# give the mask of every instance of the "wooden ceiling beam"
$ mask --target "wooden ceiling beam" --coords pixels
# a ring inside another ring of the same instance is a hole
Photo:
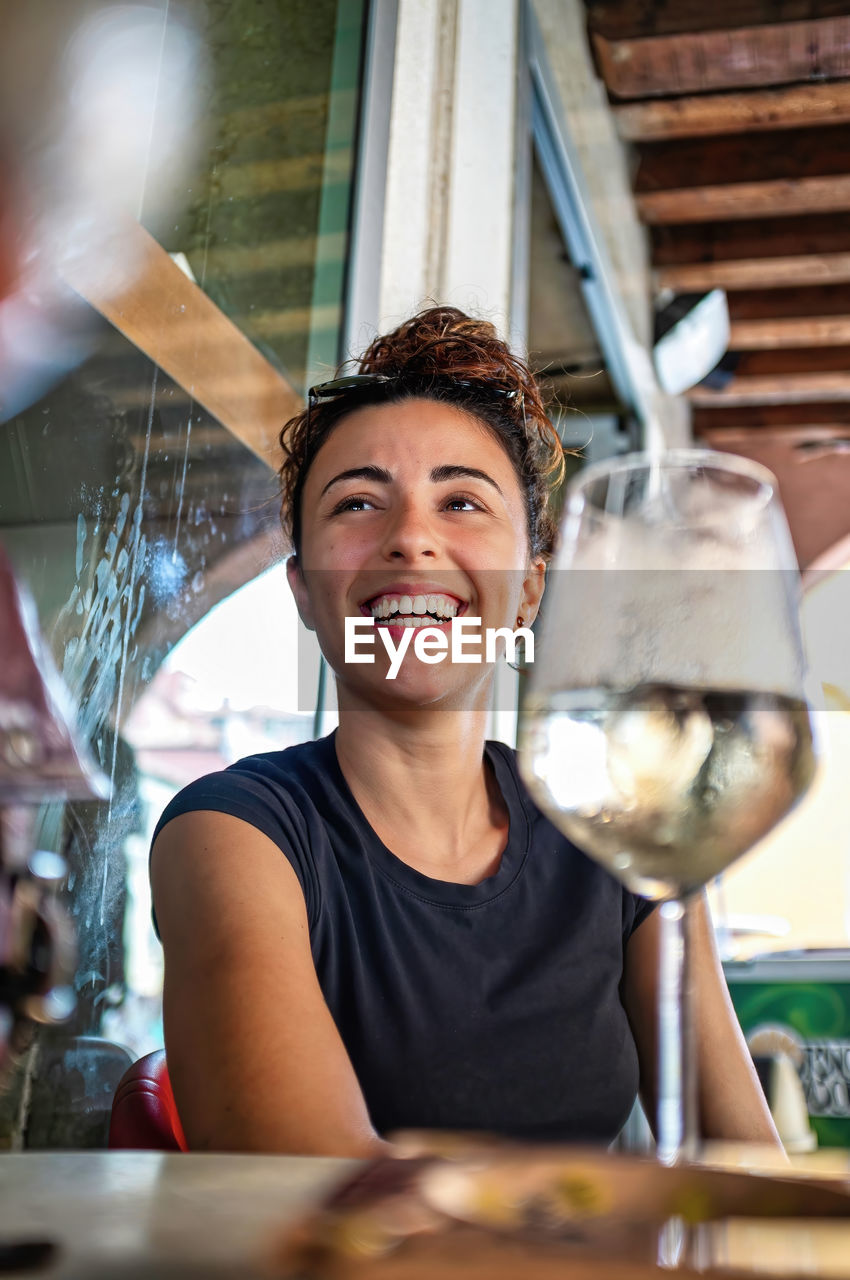
[[[850,71],[850,18],[847,14],[821,19],[726,29],[718,18],[712,30],[612,40],[591,28],[592,43],[602,77],[610,93],[616,98],[631,99],[761,87],[805,81],[846,77]]]
[[[850,402],[850,372],[795,373],[746,377],[737,376],[724,388],[715,390],[701,386],[694,387],[687,393],[691,404],[705,408],[728,405],[732,406]]]
[[[185,275],[156,240],[138,223],[127,219],[105,246],[103,259],[95,263],[88,260],[70,260],[62,266],[66,281],[127,338],[269,466],[276,468],[280,462],[278,436],[281,426],[304,406],[296,390],[203,291]],[[116,285],[116,272],[107,268],[110,255],[121,265],[131,264],[122,283]]]
[[[836,346],[738,352],[733,376],[724,388],[715,390],[704,386],[694,387],[688,394],[691,403],[705,408],[737,405],[794,403],[807,405],[850,401],[850,346]]]
[[[266,197],[277,192],[312,191],[321,180],[331,183],[343,184],[348,181],[351,170],[351,154],[347,148],[331,148],[326,155],[321,151],[279,159],[224,165],[218,178],[218,193],[222,199],[234,200]]]
[[[670,224],[739,219],[782,217],[789,215],[850,210],[850,173],[845,175],[764,181],[728,183],[640,193],[634,197],[642,220],[651,224]]]
[[[318,256],[323,262],[344,261],[348,248],[348,233],[344,231],[318,236],[311,234],[264,241],[255,245],[233,245],[228,243],[212,246],[204,250],[204,261],[208,279],[217,276],[229,277],[268,273],[296,268],[313,267]]]
[[[722,137],[699,138],[648,143],[639,147],[640,161],[635,180],[635,190],[639,193],[680,188],[692,178],[694,185],[706,186],[787,179],[846,175],[850,170],[850,126],[837,124],[829,128],[803,128],[788,132]]]
[[[718,262],[756,258],[776,258],[797,255],[830,255],[850,252],[850,219],[842,215],[829,214],[698,224],[654,226],[651,231],[652,257],[656,266]]]
[[[587,0],[589,29],[612,40],[677,34],[691,32],[805,21],[845,15],[848,7],[842,0],[716,0],[709,6],[702,0],[678,0],[668,3],[659,3],[655,0]]]
[[[789,427],[799,428],[820,426],[833,428],[846,432],[850,425],[850,403],[841,402],[831,403],[812,403],[745,406],[741,407],[722,405],[710,408],[694,406],[692,418],[692,428],[696,434],[702,434],[705,430],[723,428],[755,429]]]
[[[846,372],[850,369],[850,346],[842,347],[827,347],[801,348],[785,351],[755,351],[738,353],[735,374],[735,378],[743,378],[790,374]]]
[[[841,346],[850,345],[850,306],[847,315],[839,316],[745,320],[731,323],[729,349],[739,351],[793,348],[820,345]]]
[[[676,292],[697,292],[720,288],[730,291],[755,288],[772,289],[794,286],[850,282],[850,252],[831,255],[798,255],[779,258],[761,258],[716,262],[683,264],[657,268],[654,273],[657,289],[670,289]]]
[[[841,316],[850,312],[850,290],[844,285],[831,284],[815,286],[788,288],[776,291],[756,289],[734,292],[729,298],[729,312],[731,321],[768,319]]]
[[[627,142],[651,142],[840,124],[850,122],[850,82],[835,81],[817,84],[795,85],[773,90],[754,90],[744,93],[721,93],[635,102],[614,106],[613,113],[618,133]]]
[[[753,428],[736,426],[723,427],[709,426],[701,426],[697,439],[716,441],[720,448],[733,443],[773,441],[792,445],[813,442],[822,442],[827,443],[831,440],[847,438],[849,426],[839,423],[781,427],[757,427]]]

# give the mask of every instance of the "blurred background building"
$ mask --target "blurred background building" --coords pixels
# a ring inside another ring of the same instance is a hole
[[[435,300],[491,317],[538,371],[564,439],[581,454],[574,465],[646,445],[703,443],[761,460],[777,474],[810,598],[806,607],[833,760],[798,814],[726,879],[714,903],[728,949],[847,944],[850,866],[842,762],[849,757],[846,568],[850,543],[850,6],[811,0],[743,0],[653,5],[637,0],[181,0],[114,5],[104,0],[45,0],[36,8],[4,0],[0,71],[0,537],[35,600],[42,627],[80,712],[81,728],[114,788],[111,802],[46,807],[40,817],[40,845],[64,853],[72,866],[66,893],[81,939],[75,1021],[39,1040],[0,1108],[0,1143],[31,1146],[79,1142],[87,1069],[67,1095],[61,1133],[56,1083],[113,1041],[139,1054],[160,1045],[161,956],[150,927],[146,852],[161,807],[182,784],[251,751],[286,746],[333,725],[332,693],[286,594],[275,489],[276,434],[307,391],[382,330]],[[505,670],[493,707],[492,733],[512,742],[516,723],[516,677]]]

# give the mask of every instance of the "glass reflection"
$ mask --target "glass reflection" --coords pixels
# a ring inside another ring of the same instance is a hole
[[[173,687],[169,732],[179,724],[187,757],[167,777],[151,755],[149,710],[176,668],[164,659],[212,608],[281,558],[275,473],[228,423],[207,411],[206,377],[228,382],[231,402],[247,401],[257,389],[238,380],[257,369],[293,397],[339,356],[365,5],[343,0],[164,0],[146,7],[167,39],[180,28],[197,35],[192,87],[205,128],[153,186],[121,192],[166,255],[149,254],[143,274],[127,284],[112,314],[74,298],[71,337],[84,333],[88,347],[74,351],[77,368],[28,407],[12,405],[0,429],[0,538],[37,604],[41,625],[80,713],[81,730],[114,788],[110,802],[47,807],[40,813],[38,845],[66,856],[71,868],[65,893],[80,940],[76,1013],[61,1030],[41,1034],[0,1103],[0,1146],[91,1146],[105,1143],[110,1093],[129,1059],[122,1041],[136,1054],[158,1044],[159,964],[148,924],[147,837],[164,792],[225,758],[310,736],[313,717],[271,702],[261,714],[227,704],[204,709]],[[175,299],[176,280],[199,291],[235,336],[204,363],[205,331]],[[61,59],[72,13],[109,17],[112,4],[65,0],[40,27],[45,48]],[[85,105],[110,83],[91,55],[75,79]],[[175,101],[157,88],[150,137],[152,175],[158,138]],[[268,683],[296,657],[295,640],[286,632]],[[158,352],[176,349],[192,358],[164,373]],[[247,365],[238,352],[246,336],[260,354]],[[234,667],[255,661],[236,650]]]

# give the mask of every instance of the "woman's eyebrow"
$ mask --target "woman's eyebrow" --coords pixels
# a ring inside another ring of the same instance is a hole
[[[502,490],[495,480],[482,470],[460,464],[444,464],[431,470],[429,477],[432,483],[469,478],[482,480],[491,485],[501,496]],[[359,467],[351,468],[339,473],[326,483],[319,497],[324,496],[333,485],[348,480],[363,480],[383,484],[392,484],[392,475],[388,470],[373,464],[369,464]]]
[[[502,496],[502,490],[495,480],[485,472],[479,469],[463,465],[446,464],[432,469],[430,473],[431,482],[438,483],[450,480],[469,478],[482,480],[491,485]]]
[[[371,464],[359,467],[351,468],[339,473],[326,483],[322,491],[320,498],[334,485],[343,481],[352,479],[367,480],[375,483],[388,484],[392,482],[391,473],[386,469]]]

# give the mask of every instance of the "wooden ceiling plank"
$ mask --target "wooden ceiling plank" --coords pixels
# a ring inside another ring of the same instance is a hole
[[[670,289],[676,292],[697,292],[720,288],[730,291],[755,288],[770,289],[801,285],[850,282],[850,252],[842,254],[826,255],[800,255],[777,258],[762,258],[703,263],[692,263],[656,268],[655,280],[657,289]]]
[[[303,408],[303,401],[290,384],[196,284],[189,280],[168,254],[141,225],[128,219],[108,244],[109,258],[134,265],[124,285],[115,290],[114,273],[88,261],[67,262],[63,269],[66,282],[270,467],[280,465],[278,435],[282,424]]]
[[[653,262],[658,266],[763,258],[789,257],[797,254],[826,255],[850,252],[850,220],[846,216],[833,214],[813,215],[712,223],[708,224],[662,225],[653,227],[651,233]]]
[[[348,180],[351,170],[351,154],[347,148],[333,148],[326,153],[319,151],[304,155],[224,166],[218,179],[220,197],[225,200],[254,199],[260,196],[266,197],[273,193],[291,191],[313,191],[325,176],[325,181],[341,184]]]
[[[659,3],[655,0],[587,0],[589,28],[613,40],[721,29],[803,21],[845,15],[848,8],[843,0],[716,0],[709,6],[702,0],[677,0],[673,3]]]
[[[837,124],[829,128],[817,127],[775,133],[703,138],[649,143],[639,147],[640,162],[635,181],[635,191],[642,192],[677,189],[693,180],[693,185],[707,186],[738,183],[841,175],[850,172],[850,125]]]
[[[740,320],[775,319],[786,317],[825,317],[850,313],[850,289],[841,284],[831,284],[791,288],[774,291],[758,289],[735,291],[729,298],[729,312],[733,322]]]
[[[328,108],[328,94],[324,91],[308,95],[288,96],[270,102],[236,108],[216,115],[223,134],[243,138],[247,135],[285,130],[291,134],[293,129],[303,125],[305,121],[312,122],[318,121],[325,126]],[[349,114],[356,110],[359,90],[355,88],[334,87],[334,103],[340,111]]]
[[[753,404],[831,403],[835,402],[850,403],[850,372],[831,372],[754,376],[745,378],[735,377],[725,388],[716,390],[699,386],[692,388],[687,395],[691,403],[705,408],[727,405],[741,406]]]
[[[729,350],[746,351],[818,346],[841,346],[850,345],[850,314],[839,316],[745,320],[733,322],[730,327]]]
[[[616,98],[631,99],[761,87],[805,81],[846,77],[850,71],[850,15],[742,28],[707,30],[612,41],[597,31],[590,32],[600,71],[610,93]]]
[[[800,348],[786,351],[755,351],[738,353],[735,369],[735,378],[742,378],[805,373],[845,372],[850,371],[850,346],[833,347]]]
[[[702,186],[636,194],[635,199],[641,218],[649,224],[671,224],[760,217],[776,217],[817,212],[834,212],[850,210],[850,173],[846,175]]]
[[[263,338],[271,338],[304,334],[309,334],[312,323],[319,328],[334,329],[340,324],[341,304],[337,302],[330,302],[313,307],[307,306],[298,308],[266,310],[247,313],[241,318],[246,330]]]
[[[834,423],[781,427],[758,427],[752,428],[736,426],[723,427],[701,426],[697,438],[703,440],[707,439],[716,441],[719,447],[735,442],[758,441],[771,440],[793,445],[804,442],[815,441],[827,442],[837,438],[842,439],[848,436],[848,428],[847,424]]]
[[[708,408],[697,406],[693,409],[692,425],[695,432],[700,433],[707,429],[732,428],[749,428],[754,429],[788,427],[798,428],[819,426],[832,427],[846,431],[850,425],[850,404],[842,402],[830,403],[821,403],[742,406],[738,407],[725,405]]]
[[[203,251],[207,280],[215,276],[227,277],[266,273],[298,267],[313,267],[318,255],[324,262],[344,261],[348,246],[348,232],[334,232],[319,236],[308,234],[263,242],[256,245],[214,245]]]
[[[850,122],[850,82],[835,81],[815,84],[793,85],[780,89],[751,91],[744,93],[720,93],[654,100],[617,105],[612,110],[620,137],[629,142],[648,142],[839,124]]]

